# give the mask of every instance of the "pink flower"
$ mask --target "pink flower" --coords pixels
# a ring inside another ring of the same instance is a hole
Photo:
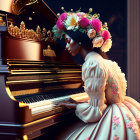
[[[112,119],[115,124],[115,125],[119,125],[120,122],[119,117],[115,116],[114,115]]]
[[[80,25],[82,28],[86,28],[89,24],[89,19],[85,17],[82,17],[80,21]]]
[[[77,13],[77,16],[80,17],[82,15],[79,13]]]
[[[128,114],[126,114],[127,118],[130,119],[130,115]]]
[[[90,29],[87,34],[88,34],[89,39],[90,38],[94,38],[96,35],[96,31],[94,29]]]
[[[136,132],[136,129],[134,125],[132,128],[133,132]]]
[[[113,140],[119,140],[119,137],[115,136],[114,135]]]
[[[115,84],[112,84],[112,87],[115,87]]]
[[[112,91],[112,94],[119,94],[115,91]]]
[[[112,94],[118,94],[117,89],[115,89],[115,84],[114,87],[112,83],[113,90],[112,88]]]
[[[115,121],[116,125],[119,125],[120,122],[119,119]]]
[[[92,19],[96,19],[95,18],[94,14],[91,19],[94,20]]]
[[[102,24],[100,20],[98,19],[93,19],[92,21],[91,19],[90,25],[94,28],[96,32],[99,32],[101,29]]]
[[[65,12],[61,14],[59,18],[63,21],[67,18],[67,13]]]
[[[131,127],[132,127],[134,123],[131,121],[129,123]]]
[[[136,116],[136,119],[139,123],[140,121],[140,116]]]
[[[102,46],[104,41],[102,37],[95,37],[92,42],[93,43],[93,47],[101,47]]]
[[[64,30],[64,25],[61,19],[59,18],[56,23],[57,28],[60,30]]]
[[[104,30],[102,34],[103,39],[106,40],[110,38],[110,34],[109,31],[105,30]]]
[[[83,17],[87,17],[87,14],[85,13],[82,14]]]
[[[81,17],[87,17],[87,14],[83,12],[81,12],[76,14],[78,15],[76,16]]]
[[[127,126],[125,127],[130,128],[130,124],[129,123],[125,125]]]
[[[128,128],[132,128],[133,126],[133,122],[131,120],[130,122],[126,124],[127,129]]]
[[[117,116],[113,116],[113,123],[116,119],[117,120],[118,117]]]
[[[90,138],[88,137],[84,140],[90,140]]]

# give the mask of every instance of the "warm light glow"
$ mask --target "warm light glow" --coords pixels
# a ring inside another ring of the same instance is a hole
[[[71,95],[70,97],[74,100],[78,102],[82,101],[80,102],[84,101],[87,101],[89,99],[89,95],[88,97],[87,93],[83,92],[85,93],[75,94]]]
[[[27,135],[24,135],[23,138],[23,140],[28,140],[28,139]]]
[[[8,94],[8,95],[12,100],[16,101],[16,100],[12,94],[8,86],[6,86],[6,90]]]
[[[12,4],[13,0],[0,0],[0,10],[5,11],[12,13]]]
[[[25,60],[40,60],[41,55],[42,51],[41,48],[41,44],[38,42],[28,40],[16,39],[7,38],[5,42],[5,55],[7,59],[18,59],[22,60],[20,59]]]

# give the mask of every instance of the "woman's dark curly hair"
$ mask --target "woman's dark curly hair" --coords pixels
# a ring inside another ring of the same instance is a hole
[[[92,43],[92,39],[91,39],[87,36],[88,35],[79,31],[80,30],[75,31],[71,30],[67,30],[66,33],[68,35],[75,41],[78,43],[80,42],[83,47],[89,50],[96,52],[102,56],[103,58],[108,59],[108,57],[106,53],[102,52],[100,48],[94,48]]]

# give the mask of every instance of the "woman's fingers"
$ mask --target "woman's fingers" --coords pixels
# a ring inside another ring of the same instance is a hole
[[[67,107],[67,105],[68,103],[61,102],[56,105],[59,106]]]

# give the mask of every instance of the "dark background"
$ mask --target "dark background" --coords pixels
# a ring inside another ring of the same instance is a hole
[[[56,14],[59,13],[61,14],[63,12],[61,9],[62,5],[64,7],[66,11],[70,11],[70,9],[74,9],[72,10],[77,11],[80,7],[82,12],[88,12],[89,8],[93,8],[93,13],[100,13],[100,19],[103,23],[106,22],[108,23],[109,31],[111,32],[113,44],[111,49],[107,54],[111,60],[116,61],[121,68],[124,73],[126,74],[127,66],[127,39],[127,0],[84,0],[44,0]],[[77,61],[77,63],[81,63],[79,61],[79,57],[75,57],[75,61]]]

